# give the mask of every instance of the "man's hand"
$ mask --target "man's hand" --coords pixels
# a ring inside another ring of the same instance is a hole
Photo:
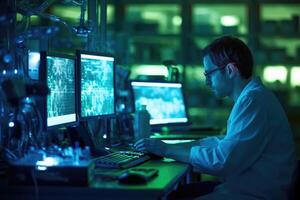
[[[158,139],[148,138],[143,138],[145,139],[138,140],[134,145],[134,146],[137,150],[157,155],[161,157],[166,157],[171,158],[175,160],[187,163],[189,163],[190,153],[191,147],[198,145],[198,141],[195,141],[187,143],[173,144],[169,144],[165,143]]]
[[[161,157],[165,156],[166,149],[168,145],[160,140],[151,138],[145,138],[137,141],[134,145],[134,147],[138,150],[143,152],[152,153],[156,155],[163,156]]]

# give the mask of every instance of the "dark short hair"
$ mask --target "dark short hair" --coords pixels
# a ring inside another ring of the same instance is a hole
[[[208,55],[214,64],[220,67],[222,67],[226,65],[231,62],[236,64],[236,66],[238,69],[240,74],[243,78],[247,79],[251,77],[253,72],[253,57],[251,52],[248,46],[241,40],[235,37],[231,36],[225,36],[218,38],[215,40],[210,44],[203,50],[203,57],[207,56]]]

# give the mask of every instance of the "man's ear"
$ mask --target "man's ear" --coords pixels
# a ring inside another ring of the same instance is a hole
[[[237,68],[235,63],[228,63],[227,66],[227,72],[229,76],[229,78],[232,78],[236,76],[239,72]]]

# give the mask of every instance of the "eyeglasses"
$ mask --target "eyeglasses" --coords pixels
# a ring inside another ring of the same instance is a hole
[[[211,70],[207,71],[204,72],[204,76],[206,77],[210,77],[213,73],[219,70],[223,70],[227,65],[226,65],[222,67],[217,67]]]

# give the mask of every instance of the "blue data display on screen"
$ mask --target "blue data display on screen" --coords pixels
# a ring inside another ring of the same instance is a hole
[[[81,80],[80,89],[81,113],[81,117],[85,117],[100,116],[114,114],[115,111],[114,106],[114,58],[109,56],[91,55],[85,54],[81,54],[80,61],[80,66]]]
[[[75,94],[75,72],[74,61],[73,59],[51,56],[47,56],[47,84],[51,91],[47,98],[47,125],[48,127],[75,122],[76,122],[76,108],[75,103],[76,99]]]
[[[168,83],[146,82],[131,82],[133,90],[135,102],[136,109],[142,105],[146,105],[146,107],[151,116],[150,123],[152,125],[160,124],[177,123],[184,123],[188,122],[188,121],[182,88],[182,83]]]

